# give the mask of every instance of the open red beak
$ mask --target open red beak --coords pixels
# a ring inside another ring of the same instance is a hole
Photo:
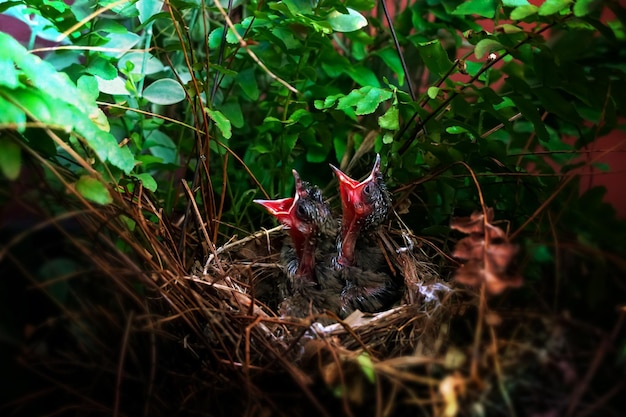
[[[353,179],[331,164],[331,166],[339,181],[339,186],[342,203],[343,219],[345,225],[358,223],[370,213],[372,209],[371,205],[364,201],[364,197],[367,193],[367,187],[371,184],[375,182],[380,170],[380,157],[378,154],[373,167],[369,176],[360,182]]]
[[[331,165],[339,181],[339,186],[342,203],[342,210],[343,214],[342,223],[342,236],[341,255],[339,259],[339,264],[350,265],[354,263],[354,248],[356,243],[356,239],[361,229],[363,220],[371,213],[374,208],[370,202],[365,200],[365,196],[369,195],[369,190],[375,183],[380,171],[380,157],[378,154],[373,167],[369,176],[360,182],[354,180],[337,168]]]
[[[269,213],[273,215],[285,226],[289,228],[294,225],[292,214],[292,209],[297,199],[291,197],[287,198],[273,200],[265,200],[257,199],[252,201],[263,206]]]
[[[314,233],[316,229],[315,224],[298,213],[298,209],[303,209],[299,204],[300,198],[304,203],[309,196],[309,191],[304,185],[297,172],[293,170],[296,191],[294,197],[272,200],[254,200],[254,202],[263,206],[269,213],[273,215],[287,228],[300,262],[296,274],[305,279],[312,279],[315,265],[315,247],[306,243]]]

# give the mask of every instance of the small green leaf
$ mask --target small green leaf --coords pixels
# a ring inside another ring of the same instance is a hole
[[[13,180],[17,179],[19,175],[21,167],[21,150],[18,144],[11,140],[0,135],[0,169],[6,178]]]
[[[155,104],[164,105],[171,105],[183,101],[186,97],[184,88],[175,80],[166,78],[155,81],[143,90],[143,97],[147,100]]]
[[[312,3],[310,0],[283,0],[283,3],[287,5],[288,9],[294,14],[313,14]]]
[[[386,48],[379,51],[375,54],[379,56],[388,67],[395,73],[398,78],[398,83],[401,87],[404,83],[404,70],[397,52],[394,48]]]
[[[399,130],[399,111],[397,107],[391,106],[386,113],[378,118],[378,122],[379,126],[383,129],[392,130]]]
[[[94,76],[85,75],[80,77],[77,81],[77,87],[82,93],[86,94],[89,100],[96,100],[100,93],[98,87],[98,83]]]
[[[539,112],[534,104],[530,101],[523,97],[515,95],[516,96],[511,96],[511,98],[518,108],[521,113],[533,124],[536,134],[539,139],[547,142],[550,139],[549,134]]]
[[[477,1],[466,1],[461,3],[452,13],[454,15],[477,15],[488,18],[494,18],[498,5],[495,0],[479,0]]]
[[[147,52],[129,52],[120,58],[118,65],[118,69],[126,69],[129,62],[133,64],[132,67],[131,73],[137,73],[147,75],[158,73],[164,70],[164,65],[154,56]]]
[[[114,50],[112,51],[101,52],[105,55],[117,58],[121,57],[132,48],[141,40],[140,36],[134,33],[130,32],[124,33],[111,33],[107,35],[108,42],[104,45],[108,48],[112,48]]]
[[[163,5],[163,0],[139,0],[134,4],[139,13],[139,20],[142,24],[160,11]]]
[[[237,83],[243,91],[248,98],[253,101],[257,101],[260,95],[260,91],[255,76],[254,67],[238,72],[240,73],[237,76]]]
[[[0,78],[0,86],[5,86],[9,88],[16,88],[19,84],[18,77],[18,73],[12,60],[8,59],[0,59],[0,74],[3,74]]]
[[[377,108],[379,104],[387,100],[389,100],[392,96],[392,92],[378,88],[372,88],[366,95],[363,100],[359,101],[356,108],[356,114],[360,115],[373,113]]]
[[[354,65],[348,65],[347,67],[343,67],[343,72],[347,73],[355,82],[361,86],[367,86],[380,87],[380,83],[376,75],[370,68],[360,65],[352,66]]]
[[[118,74],[116,67],[108,60],[104,58],[100,55],[98,55],[90,61],[86,69],[87,73],[98,76],[105,80],[113,80]]]
[[[523,29],[518,26],[511,24],[506,24],[506,23],[498,26],[496,30],[501,31],[506,34],[511,34],[518,33],[523,31]]]
[[[427,93],[428,97],[432,99],[435,99],[439,93],[440,89],[440,88],[432,86],[428,88]]]
[[[241,107],[238,101],[236,100],[230,100],[224,103],[220,107],[220,111],[224,114],[234,127],[239,128],[243,127],[245,123],[244,118]]]
[[[527,17],[533,15],[537,13],[539,9],[536,5],[525,5],[523,6],[519,6],[512,10],[510,17],[513,20],[522,20]]]
[[[529,2],[526,0],[503,0],[502,2],[504,7],[517,7],[522,6],[529,5]]]
[[[152,155],[161,158],[163,164],[176,164],[178,161],[178,151],[175,144],[169,136],[159,130],[152,130],[147,133],[143,146],[143,150],[148,150]]]
[[[228,139],[232,136],[231,123],[220,111],[207,108],[205,108],[207,115],[213,120],[224,137],[224,138]]]
[[[140,173],[138,174],[134,174],[133,177],[134,177],[141,181],[142,185],[147,189],[152,192],[156,192],[158,186],[156,180],[150,174],[146,173]]]
[[[504,49],[504,47],[497,41],[490,39],[484,39],[479,41],[475,48],[474,53],[477,59],[481,59],[484,55],[496,51]]]
[[[387,145],[393,143],[394,135],[390,132],[386,132],[383,136],[382,140],[383,144]]]
[[[370,383],[374,383],[376,381],[376,377],[374,364],[368,354],[364,352],[357,357],[357,361],[360,366],[363,373],[366,377]]]
[[[547,16],[555,14],[568,7],[574,0],[547,0],[539,7],[538,14],[541,16]]]
[[[417,45],[419,53],[429,70],[438,75],[442,76],[446,74],[454,64],[450,60],[446,51],[438,40],[434,40],[426,43],[420,43]]]
[[[451,126],[446,128],[446,132],[452,134],[460,134],[469,132],[468,129],[465,128],[461,126]]]
[[[392,97],[392,92],[390,91],[375,87],[366,86],[356,90],[351,91],[350,94],[339,99],[337,109],[343,110],[352,107],[356,107],[356,115],[370,114],[374,112],[378,107],[380,103],[389,99]]]
[[[100,91],[106,94],[115,95],[129,95],[129,92],[126,87],[125,81],[121,77],[117,77],[111,80],[104,79],[96,75],[95,77],[97,82],[99,91]]]
[[[333,30],[337,32],[350,32],[355,31],[367,25],[367,19],[357,11],[347,7],[348,13],[345,14],[335,10],[328,15],[327,20]]]
[[[0,125],[10,124],[14,124],[18,132],[22,132],[25,130],[26,122],[26,116],[25,112],[12,103],[6,100],[0,100]]]
[[[602,0],[577,0],[574,5],[573,10],[576,17],[582,17],[587,15],[591,13],[601,6],[603,2]]]
[[[104,205],[109,204],[113,201],[108,189],[101,181],[93,177],[84,175],[80,177],[76,184],[76,189],[82,196],[91,201]]]

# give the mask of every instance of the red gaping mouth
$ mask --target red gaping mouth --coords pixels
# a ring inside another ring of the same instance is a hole
[[[338,262],[341,264],[352,264],[354,259],[354,248],[356,243],[356,239],[362,226],[362,221],[373,211],[373,206],[370,202],[365,200],[367,187],[371,184],[376,181],[380,171],[380,156],[377,155],[375,163],[369,176],[360,182],[351,178],[339,169],[331,165],[339,181],[340,197],[341,195],[343,216],[342,221],[342,252]]]

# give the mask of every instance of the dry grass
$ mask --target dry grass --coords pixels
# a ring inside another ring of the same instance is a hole
[[[111,206],[99,207],[79,198],[74,207],[64,203],[65,215],[47,218],[42,225],[15,236],[2,248],[1,259],[12,264],[34,289],[50,296],[51,282],[43,283],[28,272],[27,260],[14,257],[11,251],[39,229],[53,225],[62,241],[71,243],[71,254],[90,268],[62,278],[70,290],[66,303],[55,303],[44,320],[26,327],[18,358],[23,368],[36,382],[30,391],[4,405],[3,412],[14,414],[146,416],[174,415],[314,415],[379,416],[417,414],[427,416],[482,415],[609,415],[625,383],[609,376],[624,313],[609,333],[527,302],[514,309],[505,302],[488,300],[483,289],[466,289],[448,282],[452,263],[396,224],[385,232],[385,241],[394,270],[404,277],[408,289],[403,301],[388,311],[368,315],[357,312],[343,321],[331,314],[300,320],[277,317],[274,283],[282,274],[276,263],[281,236],[280,230],[262,231],[216,248],[203,224],[188,232],[165,218],[147,194],[121,193]],[[67,201],[62,191],[44,187],[38,195],[49,195],[54,202]],[[410,247],[397,252],[398,241]],[[71,218],[73,227],[68,230],[66,219]]]

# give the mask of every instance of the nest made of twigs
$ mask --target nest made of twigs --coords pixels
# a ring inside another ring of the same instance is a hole
[[[69,278],[73,296],[37,327],[29,327],[18,360],[44,387],[9,403],[6,407],[15,414],[54,413],[77,409],[79,414],[169,416],[175,414],[228,415],[400,415],[409,412],[427,416],[560,414],[601,409],[623,386],[608,387],[605,397],[588,391],[590,377],[611,371],[599,358],[590,371],[578,357],[601,358],[612,352],[616,334],[608,334],[565,317],[538,312],[535,305],[513,311],[487,306],[484,286],[470,288],[448,282],[452,264],[402,228],[388,227],[384,232],[391,247],[387,252],[392,265],[405,282],[405,296],[389,309],[373,314],[355,313],[342,320],[330,313],[298,319],[277,315],[274,288],[282,273],[278,261],[282,233],[278,230],[259,232],[216,248],[197,232],[186,232],[164,219],[146,195],[102,207],[86,206],[72,213],[81,229],[68,232],[63,223],[47,219],[73,247],[73,255],[93,267]],[[188,246],[206,249],[194,262],[183,262],[178,243],[183,233]],[[31,285],[45,292],[50,288],[31,279]],[[134,220],[135,230],[128,230],[127,218]],[[17,236],[6,247],[17,245],[22,236]],[[589,341],[605,340],[599,347]]]

